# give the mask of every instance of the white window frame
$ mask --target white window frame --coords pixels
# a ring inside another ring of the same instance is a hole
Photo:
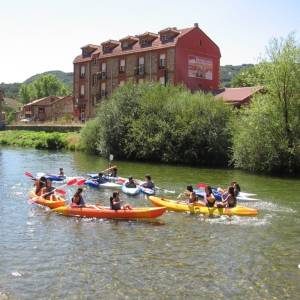
[[[80,76],[83,77],[85,76],[85,70],[86,72],[85,67],[85,65],[81,65],[80,70]]]
[[[85,94],[85,86],[83,83],[80,88],[80,96],[84,96]]]

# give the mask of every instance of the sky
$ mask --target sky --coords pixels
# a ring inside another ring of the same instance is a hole
[[[221,65],[231,64],[256,63],[259,57],[263,56],[267,43],[274,37],[286,37],[290,32],[295,31],[298,41],[300,36],[300,0],[294,0],[247,0],[186,0],[182,1],[156,0],[147,1],[139,0],[115,1],[91,0],[0,0],[0,83],[22,82],[32,75],[52,70],[73,71],[73,60],[80,52],[80,47],[88,43],[97,44],[109,39],[119,39],[128,35],[140,34],[146,31],[156,32],[167,27],[187,28],[198,22],[200,28],[219,46],[222,54]]]

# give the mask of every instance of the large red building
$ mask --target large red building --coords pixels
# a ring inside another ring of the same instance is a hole
[[[215,91],[219,88],[220,51],[218,46],[195,24],[193,27],[184,29],[166,28],[157,33],[147,32],[143,34],[125,37],[119,40],[109,40],[98,45],[89,44],[81,48],[83,53],[74,59],[74,100],[75,114],[81,121],[94,116],[96,103],[111,94],[114,89],[129,80],[140,83],[145,80],[158,81],[162,84],[183,84],[193,91],[199,90],[210,91]]]

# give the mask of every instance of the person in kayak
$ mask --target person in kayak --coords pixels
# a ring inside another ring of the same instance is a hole
[[[135,181],[134,181],[133,177],[129,177],[128,180],[128,182],[124,185],[128,188],[136,188],[136,186],[137,186]]]
[[[97,178],[96,181],[97,182],[100,184],[106,183],[108,181],[103,174],[104,173],[99,173]]]
[[[231,185],[228,189],[228,192],[224,193],[222,196],[222,201],[216,205],[218,206],[216,207],[231,208],[232,208],[236,206],[236,199],[234,191],[234,187],[232,186]]]
[[[72,201],[71,206],[72,207],[85,207],[85,202],[82,195],[83,190],[82,188],[78,188],[74,195],[73,196],[71,200]]]
[[[237,197],[241,191],[240,185],[236,182],[234,182],[232,186],[234,187],[235,198],[236,197]]]
[[[193,191],[192,191],[189,196],[188,200],[188,204],[192,204],[191,205],[198,203],[198,198],[195,192]]]
[[[142,185],[142,187],[149,189],[150,189],[154,190],[155,186],[151,179],[151,176],[149,175],[145,175],[145,181]]]
[[[42,189],[41,194],[44,195],[45,199],[52,200],[52,201],[56,201],[56,196],[55,198],[54,192],[55,188],[52,185],[52,184],[51,180],[47,180],[46,182],[46,186]]]
[[[186,190],[182,193],[181,193],[178,195],[177,199],[182,200],[186,200],[190,198],[192,193],[193,193],[193,187],[190,185],[189,184],[186,188]]]
[[[204,202],[205,206],[210,207],[214,207],[216,200],[213,194],[211,186],[207,186],[205,187]]]
[[[63,168],[59,168],[59,176],[65,176]]]
[[[114,167],[109,175],[111,176],[109,177],[117,177],[117,170],[118,172],[117,167]]]
[[[114,191],[112,197],[110,197],[110,207],[111,209],[116,211],[121,209],[121,208],[126,210],[126,209],[130,210],[133,208],[128,204],[126,204],[121,207],[121,201],[119,196],[119,192],[117,190],[115,193]]]

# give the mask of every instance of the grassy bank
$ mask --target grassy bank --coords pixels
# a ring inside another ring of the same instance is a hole
[[[24,147],[30,147],[38,149],[47,149],[54,150],[61,149],[76,150],[80,150],[80,134],[72,132],[70,133],[46,132],[42,131],[38,132],[21,130],[9,130],[5,131],[0,131],[0,145],[8,145]]]

